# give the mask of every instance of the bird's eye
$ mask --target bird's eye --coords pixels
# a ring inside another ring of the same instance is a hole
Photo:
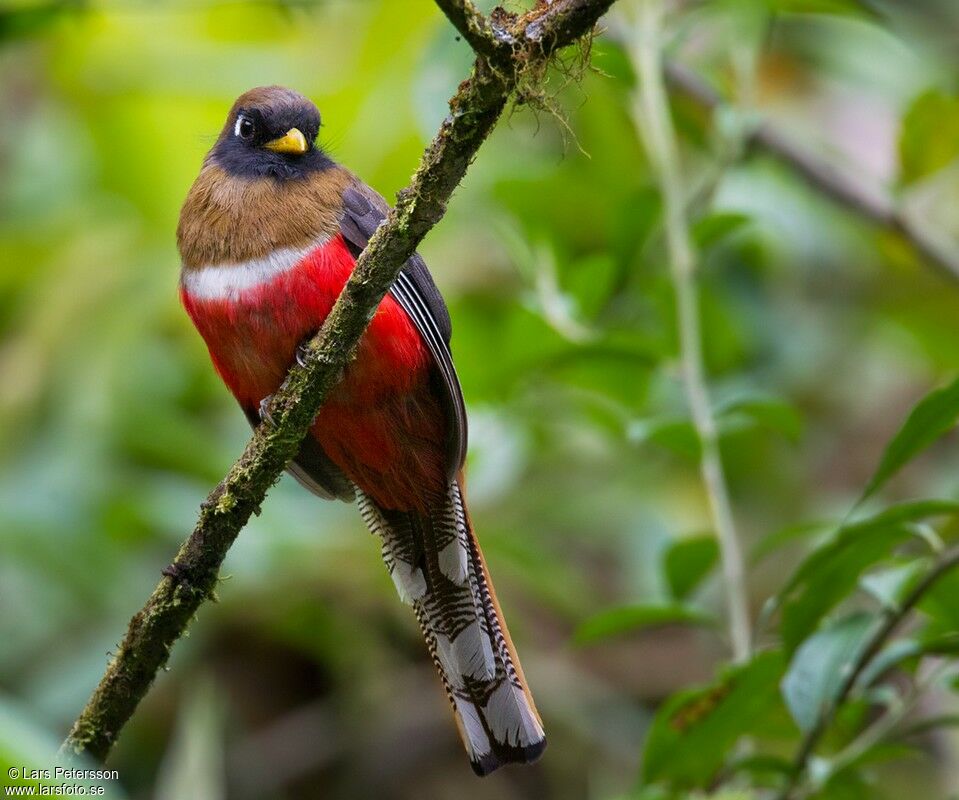
[[[255,127],[254,123],[250,118],[243,115],[240,115],[237,120],[235,127],[235,135],[240,137],[241,139],[248,140],[252,139],[255,133]]]

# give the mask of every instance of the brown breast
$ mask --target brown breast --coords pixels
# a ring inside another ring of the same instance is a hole
[[[241,262],[263,256],[281,247],[302,247],[323,236],[329,236],[337,232],[342,212],[342,191],[353,178],[350,172],[338,166],[295,180],[279,181],[271,177],[253,179],[231,176],[218,166],[206,163],[192,187],[181,211],[177,234],[178,245],[184,269]]]

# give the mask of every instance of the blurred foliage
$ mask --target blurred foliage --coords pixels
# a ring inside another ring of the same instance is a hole
[[[810,716],[831,699],[871,620],[898,601],[958,531],[959,468],[952,379],[959,370],[959,288],[916,257],[904,242],[826,200],[783,165],[737,145],[757,113],[868,186],[886,187],[944,237],[959,237],[958,12],[953,0],[714,0],[673,6],[668,51],[731,97],[736,111],[714,117],[686,100],[674,102],[701,270],[704,347],[738,527],[756,558],[748,574],[759,653],[749,663],[727,666],[719,560],[696,463],[699,450],[677,374],[675,319],[658,196],[631,118],[635,71],[623,44],[631,34],[628,8],[611,15],[593,49],[595,70],[574,86],[555,76],[549,87],[568,124],[519,108],[496,130],[422,250],[451,306],[456,358],[471,414],[469,486],[473,516],[551,741],[538,766],[472,778],[413,619],[396,595],[354,508],[318,501],[284,478],[228,556],[218,604],[206,606],[121,738],[110,764],[121,773],[109,796],[137,798],[685,798],[754,799],[781,787]],[[177,210],[234,97],[254,84],[285,83],[316,99],[323,115],[322,144],[387,197],[403,186],[470,63],[470,52],[431,3],[382,0],[311,2],[5,2],[0,14],[0,326],[0,764],[44,764],[101,673],[108,653],[191,527],[198,504],[240,451],[249,434],[177,302]],[[956,648],[958,574],[948,575],[923,600],[901,636],[878,655],[825,735],[808,790],[817,798],[948,797],[959,791],[959,744],[946,723],[957,710],[954,678],[926,679]],[[859,753],[863,730],[902,708],[902,728]]]

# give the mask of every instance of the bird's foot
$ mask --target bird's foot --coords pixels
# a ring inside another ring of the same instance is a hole
[[[316,331],[303,339],[297,347],[295,353],[296,362],[301,368],[306,368],[309,355],[309,344],[316,334]],[[345,370],[341,369],[338,374],[335,381],[336,385],[341,382],[345,374]]]
[[[269,410],[273,397],[272,393],[263,398],[259,403],[258,412],[261,422],[265,422],[272,426],[273,424],[273,419]]]
[[[295,350],[295,359],[298,365],[303,368],[307,367],[307,362],[309,354],[309,344],[317,332],[313,332],[300,341]]]

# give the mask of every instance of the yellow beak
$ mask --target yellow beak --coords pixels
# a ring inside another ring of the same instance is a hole
[[[285,135],[279,138],[266,142],[263,146],[275,152],[289,154],[301,155],[307,151],[309,147],[308,143],[303,133],[298,128],[291,128]]]

